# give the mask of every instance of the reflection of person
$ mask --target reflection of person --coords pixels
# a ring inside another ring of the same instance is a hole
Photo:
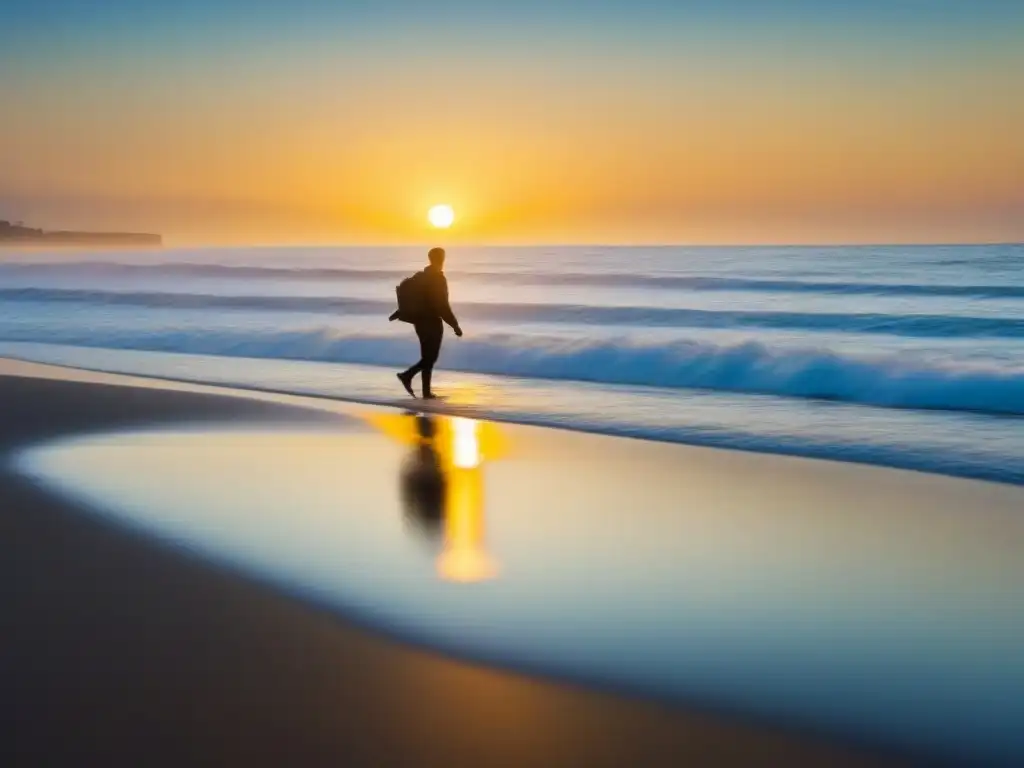
[[[445,581],[476,582],[494,578],[497,574],[497,564],[487,551],[485,540],[485,526],[482,457],[479,429],[481,424],[473,419],[446,417],[437,418],[423,414],[408,413],[401,419],[409,419],[413,434],[405,429],[394,431],[403,435],[402,440],[413,444],[400,473],[400,488],[405,517],[433,539],[443,533],[443,542],[437,560],[437,572]]]
[[[401,496],[406,516],[433,537],[439,535],[443,520],[447,485],[440,456],[434,441],[437,433],[436,424],[431,417],[424,415],[409,415],[415,419],[418,437],[413,451],[407,458],[402,470],[400,481]]]
[[[449,303],[448,286],[443,270],[446,252],[441,248],[434,248],[429,251],[429,265],[416,277],[421,298],[417,303],[413,324],[419,340],[421,356],[418,362],[405,371],[397,375],[406,391],[413,395],[412,380],[419,373],[422,378],[422,392],[425,399],[435,398],[431,388],[432,371],[439,355],[443,338],[443,323],[450,325],[457,336],[462,336],[462,331]],[[396,319],[400,315],[397,311],[390,319]]]

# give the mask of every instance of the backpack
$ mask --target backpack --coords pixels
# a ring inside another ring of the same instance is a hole
[[[413,324],[424,311],[427,297],[426,296],[425,273],[421,271],[403,280],[396,286],[396,292],[398,307],[396,319]]]

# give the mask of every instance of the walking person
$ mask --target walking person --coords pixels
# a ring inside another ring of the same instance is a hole
[[[396,376],[407,392],[415,397],[412,382],[417,373],[421,375],[423,399],[436,399],[431,387],[432,373],[440,352],[446,322],[459,338],[464,334],[450,306],[447,281],[443,271],[445,252],[443,248],[432,248],[428,254],[429,263],[426,268],[400,283],[397,289],[399,308],[388,320],[401,320],[413,324],[420,343],[420,361]]]

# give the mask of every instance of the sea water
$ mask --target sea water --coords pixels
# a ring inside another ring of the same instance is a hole
[[[1024,477],[1024,245],[831,247],[451,247],[447,267],[452,303],[467,335],[446,338],[435,380],[438,389],[496,418],[697,444],[847,460],[1019,483]],[[143,252],[7,253],[0,256],[0,355],[114,371],[376,401],[404,397],[393,372],[414,362],[419,351],[410,325],[386,321],[395,306],[394,286],[424,264],[425,248],[291,248],[173,249]]]

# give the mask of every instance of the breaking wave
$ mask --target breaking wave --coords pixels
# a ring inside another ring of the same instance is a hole
[[[1024,361],[973,363],[907,354],[853,355],[820,348],[775,346],[756,341],[717,343],[700,340],[683,340],[657,345],[622,339],[594,342],[554,337],[494,334],[447,344],[442,357],[444,367],[471,372],[535,378],[680,389],[689,388],[801,398],[824,399],[892,408],[967,411],[1006,415],[1024,415]],[[226,330],[153,331],[117,328],[77,330],[69,327],[45,336],[7,337],[11,341],[43,341],[54,344],[227,356],[406,366],[419,352],[411,334],[341,334],[327,327],[257,334]]]

